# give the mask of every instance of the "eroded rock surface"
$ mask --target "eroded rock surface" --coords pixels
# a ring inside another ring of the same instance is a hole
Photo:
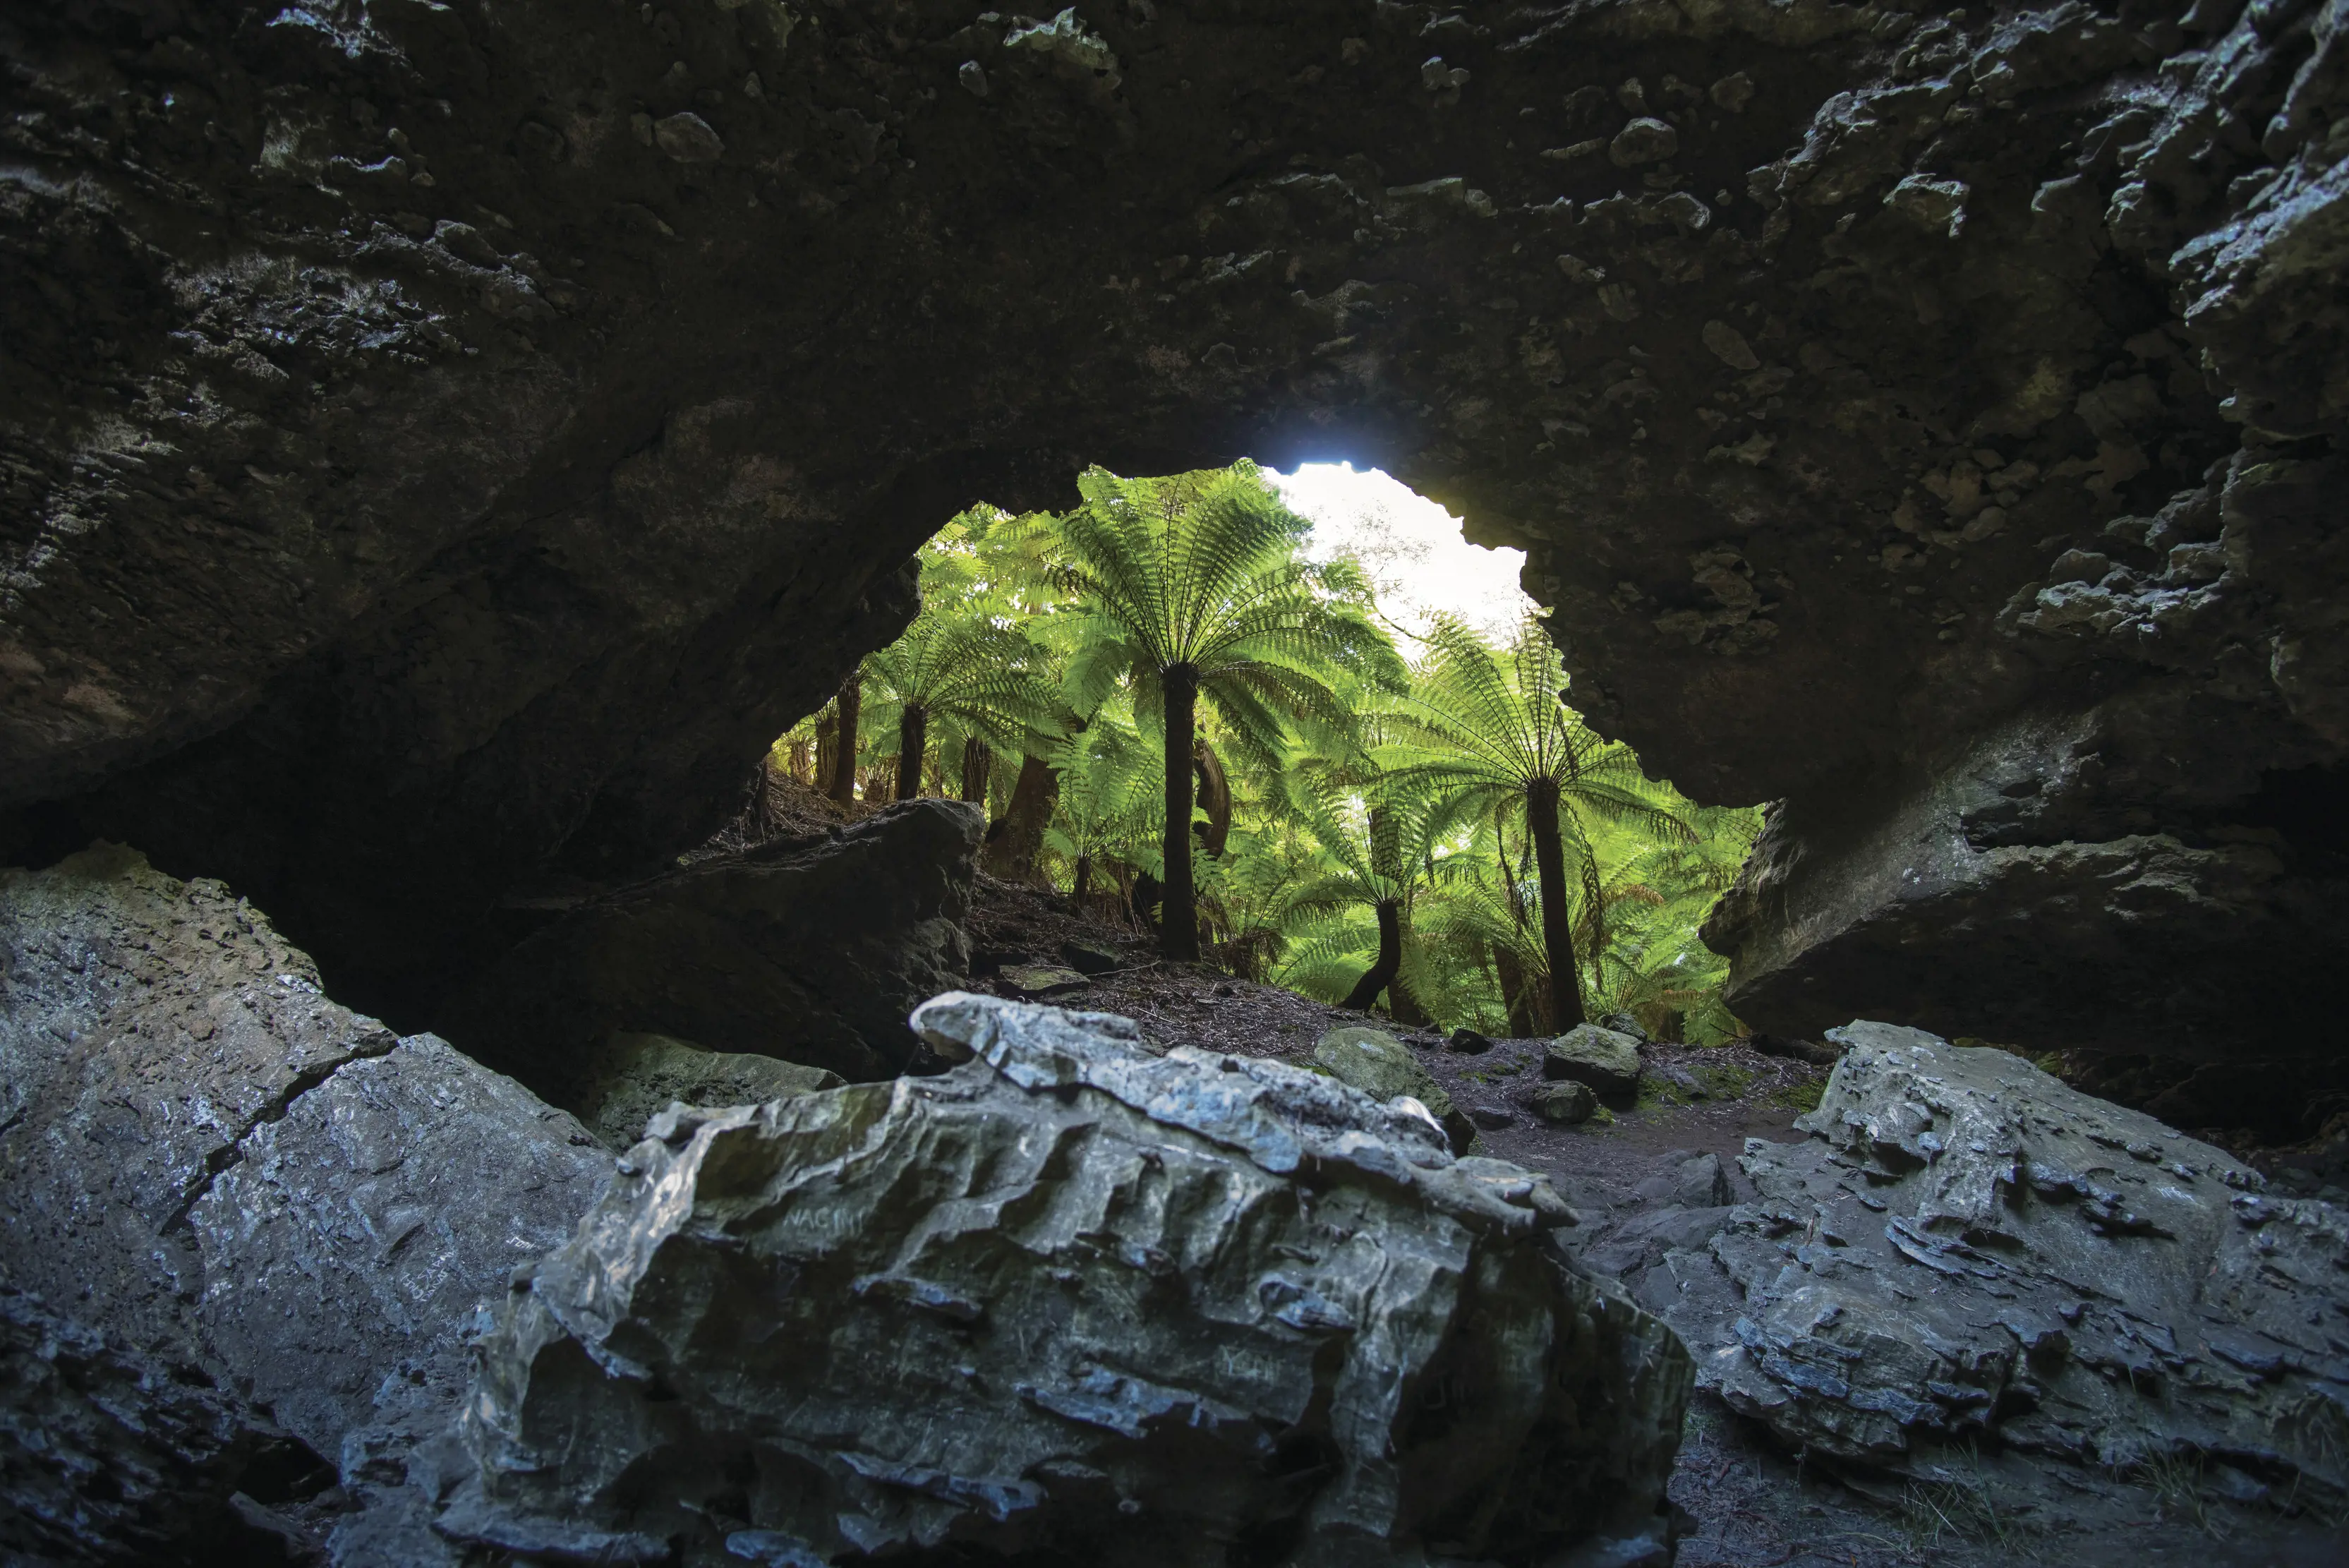
[[[443,1032],[557,1103],[591,1115],[601,1102],[615,1031],[667,1033],[718,1051],[774,1056],[864,1081],[903,1069],[918,1044],[904,1020],[916,1002],[958,982],[970,966],[966,919],[975,856],[985,822],[979,807],[956,801],[926,799],[894,805],[829,836],[781,839],[741,853],[711,857],[583,905],[517,946],[448,1012]]]
[[[1000,1551],[1039,1546],[1116,1563],[1225,1564],[1277,1546],[1280,1562],[1331,1564],[1516,1554],[1601,1533],[1661,1542],[1661,1487],[1676,1443],[1689,1367],[1678,1342],[1619,1294],[1563,1270],[1544,1240],[1564,1209],[1544,1181],[1501,1161],[1454,1158],[1429,1120],[1297,1068],[1181,1049],[1153,1055],[1126,1021],[952,993],[924,1005],[915,1023],[942,1053],[974,1057],[948,1074],[660,1118],[579,1232],[515,1294],[490,1339],[464,1429],[481,1467],[439,1516],[444,1534],[524,1552],[619,1561],[833,1561],[952,1542]]]
[[[1477,538],[1531,545],[1528,587],[1557,608],[1580,706],[1700,799],[1787,802],[1746,896],[1716,929],[1738,953],[1741,1012],[1796,1035],[1871,1006],[2050,1045],[2170,1019],[2215,1051],[2327,1005],[2307,954],[2335,950],[2349,664],[2333,444],[2342,434],[2343,19],[2333,0],[1908,9],[1880,4],[1189,6],[1099,3],[1047,24],[926,0],[805,13],[778,5],[219,4],[170,9],[17,7],[5,21],[5,300],[18,334],[6,368],[0,787],[8,804],[65,802],[0,833],[107,829],[252,892],[372,1005],[428,1005],[511,933],[496,907],[564,875],[606,885],[690,844],[730,809],[750,760],[912,608],[896,566],[957,505],[1061,502],[1079,454],[1137,471],[1234,456],[1376,461],[1464,512]]]
[[[1835,1033],[1849,1046],[1799,1145],[1752,1141],[1742,1162],[1756,1200],[1726,1212],[1675,1210],[1618,1240],[1616,1264],[1647,1269],[1637,1289],[1688,1338],[1702,1382],[1792,1441],[1851,1459],[1895,1463],[1936,1445],[1985,1439],[2096,1464],[2127,1466],[2158,1455],[2209,1455],[2273,1481],[2292,1475],[2321,1494],[2349,1488],[2349,1213],[2323,1202],[2264,1196],[2256,1172],[2148,1117],[2076,1093],[2007,1052],[1955,1046],[1915,1030],[1858,1023]]]
[[[399,1477],[402,1453],[443,1426],[470,1371],[464,1345],[514,1267],[565,1237],[609,1174],[609,1161],[580,1123],[430,1036],[400,1037],[325,997],[310,961],[220,884],[169,878],[131,850],[102,845],[41,872],[0,871],[0,1081],[8,1100],[0,1132],[0,1277],[161,1365],[195,1366],[220,1385],[220,1408],[270,1417],[358,1488]],[[88,1485],[134,1500],[151,1483],[134,1469]],[[179,1417],[159,1406],[153,1441],[170,1447]]]
[[[242,1402],[218,1389],[201,1368],[158,1358],[57,1312],[14,1288],[0,1289],[0,1552],[13,1563],[84,1562],[162,1565],[243,1550],[255,1563],[285,1560],[249,1536],[233,1508],[241,1480],[273,1436]]]

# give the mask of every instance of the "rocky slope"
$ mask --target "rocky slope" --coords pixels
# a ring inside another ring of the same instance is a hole
[[[124,0],[7,16],[0,291],[7,314],[0,774],[18,854],[102,828],[251,890],[368,1004],[398,1016],[518,931],[497,910],[555,877],[633,874],[713,826],[761,745],[907,614],[906,552],[955,505],[1060,501],[1078,456],[1141,470],[1230,456],[1352,455],[1465,509],[1475,536],[1531,545],[1530,587],[1558,607],[1581,704],[1700,798],[1785,800],[1764,858],[1722,924],[1750,1015],[1796,1032],[1863,1012],[1933,1023],[1969,996],[1966,1027],[2060,1044],[2158,1031],[2213,1052],[2312,1010],[2311,953],[2339,944],[2343,572],[2324,507],[2342,419],[2340,6],[2301,0],[1974,9],[1617,0],[1450,8],[1365,0],[1261,7],[1104,0],[1047,24],[931,1],[792,9],[775,0],[488,5],[346,0],[303,8]]]

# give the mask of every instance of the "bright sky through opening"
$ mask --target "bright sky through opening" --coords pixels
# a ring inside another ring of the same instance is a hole
[[[1399,629],[1415,638],[1425,635],[1433,613],[1447,610],[1494,640],[1505,639],[1533,606],[1519,587],[1524,551],[1474,545],[1463,538],[1461,520],[1379,469],[1358,472],[1348,464],[1306,464],[1290,475],[1271,475],[1288,504],[1314,525],[1308,552],[1315,560],[1352,556],[1373,581],[1381,611]]]

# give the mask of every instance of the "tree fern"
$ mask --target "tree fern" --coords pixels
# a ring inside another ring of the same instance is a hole
[[[1500,655],[1457,620],[1438,617],[1409,691],[1385,707],[1381,759],[1399,781],[1427,788],[1465,812],[1514,814],[1523,821],[1531,842],[1553,1025],[1568,1028],[1586,1017],[1568,885],[1569,856],[1590,926],[1585,943],[1604,943],[1604,888],[1598,879],[1590,834],[1600,824],[1634,825],[1654,839],[1692,839],[1694,836],[1670,790],[1644,778],[1630,748],[1597,736],[1563,701],[1564,670],[1541,622],[1529,618]]]
[[[1059,521],[1064,557],[1052,580],[1081,605],[1083,640],[1069,669],[1067,693],[1081,713],[1129,683],[1139,720],[1161,729],[1164,800],[1163,947],[1171,959],[1198,955],[1197,902],[1190,830],[1195,799],[1192,763],[1198,707],[1203,701],[1219,718],[1226,746],[1259,764],[1272,761],[1289,730],[1340,734],[1350,725],[1350,690],[1361,681],[1401,677],[1392,647],[1356,603],[1359,575],[1297,561],[1294,551],[1307,528],[1249,463],[1155,479],[1125,479],[1095,467],[1079,480],[1084,504]]]

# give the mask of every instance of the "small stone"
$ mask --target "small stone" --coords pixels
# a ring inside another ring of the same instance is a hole
[[[1547,149],[1539,155],[1546,160],[1560,161],[1574,161],[1597,154],[1607,147],[1605,139],[1594,138],[1560,147]]]
[[[1500,1130],[1513,1126],[1516,1120],[1514,1114],[1504,1107],[1487,1105],[1469,1107],[1468,1115],[1477,1127],[1486,1130]]]
[[[958,84],[976,98],[986,99],[990,90],[988,79],[982,67],[975,60],[967,60],[958,67],[957,78]]]
[[[472,225],[453,220],[443,220],[437,224],[434,233],[434,242],[454,255],[477,266],[493,269],[502,266],[502,259],[486,237]]]
[[[1646,115],[1650,108],[1644,84],[1638,77],[1632,77],[1619,85],[1615,95],[1617,101],[1626,112],[1635,115]]]
[[[1005,989],[1025,998],[1038,998],[1063,994],[1089,987],[1092,982],[1085,975],[1072,969],[1046,964],[1008,965],[1000,971],[999,977]]]
[[[1922,174],[1913,174],[1902,179],[1884,199],[1882,205],[1924,228],[1941,231],[1948,238],[1958,238],[1965,219],[1965,202],[1970,192],[1967,183],[1953,180],[1937,180]]]
[[[1545,1053],[1543,1071],[1546,1080],[1568,1080],[1585,1084],[1601,1094],[1630,1094],[1635,1092],[1642,1065],[1636,1039],[1590,1023],[1583,1023],[1550,1043]]]
[[[1761,362],[1741,332],[1724,322],[1716,319],[1705,322],[1701,334],[1704,346],[1725,365],[1733,369],[1748,371],[1759,369]]]
[[[1088,977],[1107,973],[1121,967],[1121,959],[1115,954],[1099,946],[1071,940],[1063,943],[1061,949],[1061,959],[1071,968]]]
[[[1742,113],[1751,101],[1755,91],[1754,84],[1746,73],[1740,71],[1716,81],[1708,90],[1708,96],[1714,105],[1730,113]]]
[[[1466,67],[1448,67],[1440,55],[1427,59],[1422,66],[1423,83],[1429,91],[1437,92],[1460,89],[1470,80],[1471,73]]]
[[[716,163],[722,157],[725,146],[716,131],[703,119],[687,110],[654,121],[652,132],[655,142],[669,158],[683,163]]]
[[[1643,116],[1633,119],[1613,139],[1609,149],[1610,160],[1619,167],[1629,168],[1664,161],[1676,155],[1679,140],[1677,130],[1665,121]]]
[[[1596,1094],[1585,1084],[1569,1080],[1542,1085],[1533,1094],[1534,1107],[1544,1121],[1555,1125],[1577,1125],[1588,1119],[1599,1108]]]
[[[1689,1208],[1715,1208],[1727,1206],[1734,1201],[1733,1189],[1719,1157],[1705,1153],[1682,1162],[1675,1171],[1672,1201],[1679,1206]]]
[[[1492,1048],[1494,1042],[1488,1037],[1475,1030],[1463,1027],[1454,1030],[1447,1040],[1445,1048],[1449,1051],[1463,1054],[1480,1054]]]
[[[1602,1016],[1597,1022],[1599,1026],[1618,1033],[1627,1035],[1642,1045],[1650,1043],[1651,1037],[1646,1030],[1631,1013],[1618,1012]]]

